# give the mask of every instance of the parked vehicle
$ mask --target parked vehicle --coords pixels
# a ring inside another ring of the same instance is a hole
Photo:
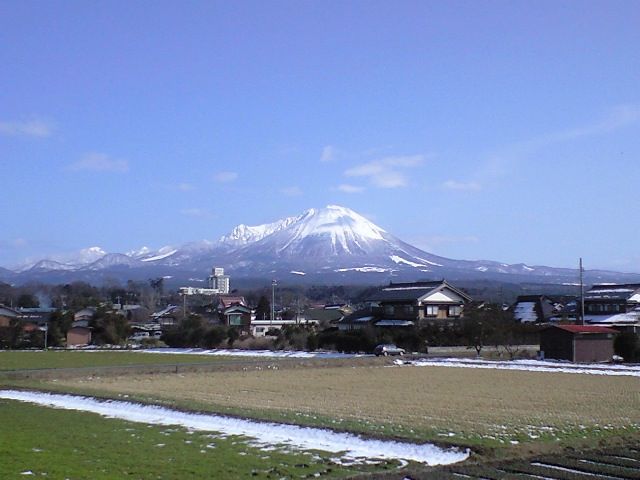
[[[384,355],[382,356],[397,355],[405,355],[405,350],[399,347],[394,344],[381,344],[376,346],[373,353],[377,356]]]

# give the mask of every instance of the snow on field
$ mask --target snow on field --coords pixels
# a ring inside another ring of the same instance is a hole
[[[421,359],[410,361],[397,360],[393,363],[397,365],[426,366],[455,367],[464,368],[496,369],[541,372],[568,373],[583,374],[617,376],[627,376],[640,377],[640,365],[633,366],[600,364],[578,364],[574,363],[557,361],[520,360],[506,361],[493,361],[478,359],[448,358],[435,358],[433,359]]]
[[[323,358],[327,359],[342,358],[352,358],[362,356],[361,354],[348,354],[336,352],[320,351],[315,352],[295,351],[248,350],[232,349],[220,349],[178,348],[152,348],[152,349],[137,350],[142,353],[188,354],[193,355],[229,356],[252,357],[285,358]]]
[[[469,452],[455,449],[446,449],[430,444],[415,444],[388,440],[366,439],[352,434],[335,432],[330,430],[234,418],[212,414],[192,413],[173,410],[164,407],[145,405],[120,401],[104,401],[89,397],[24,391],[0,390],[0,398],[21,401],[49,407],[97,413],[109,418],[116,418],[141,423],[161,425],[180,425],[191,430],[217,432],[222,435],[239,435],[251,438],[250,444],[262,448],[271,449],[275,446],[283,446],[304,450],[320,450],[337,454],[344,462],[365,461],[373,459],[388,459],[409,460],[432,465],[449,464],[464,460],[469,456]]]

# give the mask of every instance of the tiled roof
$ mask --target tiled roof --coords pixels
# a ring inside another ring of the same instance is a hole
[[[551,328],[557,328],[573,333],[603,333],[617,333],[617,331],[611,328],[591,325],[557,325]]]
[[[392,283],[370,297],[368,301],[385,302],[413,302],[422,297],[442,287],[448,288],[469,301],[472,299],[466,294],[443,280],[441,281],[402,283]]]

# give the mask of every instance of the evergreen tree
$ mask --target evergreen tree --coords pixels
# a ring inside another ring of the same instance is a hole
[[[271,319],[271,306],[269,301],[266,296],[262,295],[259,300],[255,312],[256,320]]]

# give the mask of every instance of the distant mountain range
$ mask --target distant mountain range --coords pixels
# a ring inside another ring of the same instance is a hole
[[[125,253],[108,253],[98,247],[85,248],[75,256],[58,259],[44,259],[16,270],[0,269],[0,280],[13,283],[24,283],[29,281],[62,282],[81,280],[98,283],[107,279],[126,280],[144,280],[154,277],[163,276],[186,285],[204,283],[213,266],[223,267],[233,279],[277,279],[283,283],[364,284],[378,284],[393,281],[421,279],[441,279],[488,280],[515,283],[526,282],[575,284],[578,280],[578,270],[487,261],[456,260],[433,255],[404,242],[352,210],[339,206],[331,205],[321,209],[310,209],[297,216],[258,226],[239,225],[218,240],[194,242],[179,246],[166,246],[154,251],[146,247]],[[590,270],[585,273],[586,282],[640,282],[640,275],[605,271]]]

